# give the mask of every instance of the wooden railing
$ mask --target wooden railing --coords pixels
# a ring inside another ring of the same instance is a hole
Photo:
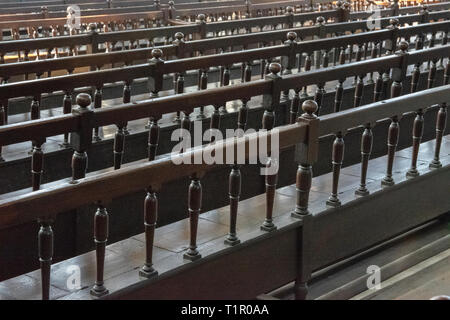
[[[164,75],[174,74],[174,88],[176,93],[182,93],[184,89],[184,74],[190,70],[199,70],[198,89],[206,89],[208,81],[208,70],[213,67],[221,67],[221,86],[228,86],[230,79],[230,67],[236,63],[242,63],[242,81],[251,81],[252,61],[261,60],[261,77],[266,73],[268,64],[276,57],[281,56],[285,74],[290,74],[296,66],[302,67],[302,54],[307,55],[304,61],[304,71],[310,71],[314,53],[324,50],[323,56],[318,57],[316,67],[328,67],[330,59],[327,52],[333,52],[334,66],[339,62],[342,66],[347,60],[345,49],[349,45],[358,44],[355,61],[361,61],[363,57],[367,58],[368,44],[372,43],[369,57],[374,58],[381,55],[383,49],[387,50],[388,55],[396,50],[397,39],[408,39],[418,34],[416,49],[423,49],[423,41],[426,33],[447,32],[449,27],[448,21],[398,29],[395,23],[391,29],[333,38],[299,42],[294,42],[297,36],[292,30],[289,34],[289,39],[282,45],[230,53],[224,53],[219,56],[214,55],[166,61],[162,61],[163,51],[169,56],[183,57],[192,52],[214,48],[213,42],[222,47],[240,43],[239,38],[249,44],[249,38],[260,41],[272,39],[270,34],[258,35],[249,35],[224,38],[222,42],[215,40],[202,40],[184,44],[181,39],[174,45],[152,50],[153,59],[147,64],[61,76],[0,85],[1,107],[3,123],[7,123],[8,115],[8,100],[15,97],[32,96],[33,100],[30,108],[31,120],[40,118],[40,102],[42,94],[61,90],[65,93],[63,113],[71,113],[71,96],[76,88],[91,86],[95,88],[95,108],[100,108],[102,103],[102,89],[106,83],[124,81],[125,85],[123,97],[124,104],[130,102],[132,82],[136,79],[149,77],[152,96],[157,96],[163,87]],[[398,62],[394,60],[386,60],[388,64],[370,64],[370,60],[366,60],[371,69],[361,73],[354,73],[358,91],[355,95],[355,106],[360,104],[362,93],[363,80],[367,73],[371,75],[369,81],[374,82],[373,73],[378,72],[381,78],[377,80],[376,97],[386,96],[386,89],[380,81],[387,76],[383,75]],[[443,61],[450,53],[445,37],[442,46],[428,52],[418,51],[410,54],[419,58],[415,61],[405,61],[406,65],[416,65],[414,83],[417,88],[419,62],[432,61],[432,70],[436,69],[438,60]],[[33,66],[47,65],[51,63],[55,68],[62,67],[61,62],[65,67],[76,68],[70,65],[70,61],[86,61],[100,68],[104,62],[114,63],[115,54],[105,54],[100,57],[104,60],[89,61],[90,55],[80,57],[60,59],[51,61],[31,62],[28,71],[33,71]],[[297,87],[295,91],[298,98],[301,90],[305,93],[308,85],[318,85],[317,99],[320,108],[325,82],[340,79],[339,91],[342,95],[342,85],[346,78],[331,72],[322,81],[310,81],[303,87]],[[336,97],[335,111],[339,111],[342,97]],[[149,51],[138,50],[137,54],[143,59]],[[295,30],[307,33],[318,30],[314,28]],[[4,64],[5,69],[14,70],[15,64]],[[286,31],[274,32],[274,36],[281,36]],[[435,75],[430,71],[430,82],[433,83]],[[331,31],[339,28],[335,26],[329,26]],[[445,72],[445,78],[448,79],[448,67]],[[18,64],[17,69],[22,70],[22,64]],[[385,48],[380,47],[385,40]],[[348,61],[353,59],[351,52]],[[405,68],[403,77],[407,74]],[[293,107],[294,114],[297,107]]]
[[[210,15],[212,19],[220,18],[224,20],[231,18],[242,18],[246,16],[251,15],[253,11],[257,10],[266,14],[274,15],[285,12],[285,9],[288,5],[293,10],[292,6],[301,3],[301,1],[282,1],[255,5],[257,7],[250,10],[248,5],[229,5],[212,7],[200,5],[194,8],[176,10],[172,5],[167,9],[162,8],[158,5],[151,6],[153,8],[143,7],[139,8],[111,9],[104,11],[89,10],[79,17],[80,28],[89,29],[85,27],[91,23],[100,23],[113,29],[124,30],[130,27],[133,29],[140,29],[142,25],[146,28],[164,25],[171,25],[174,18],[194,23],[199,12]],[[37,16],[31,14],[6,17],[0,16],[0,30],[11,29],[13,39],[19,39],[19,29],[24,28],[28,30],[28,34],[30,38],[39,36],[37,29],[42,28],[46,36],[53,35],[78,33],[77,29],[67,27],[67,14],[62,13],[50,15],[47,11]]]
[[[227,150],[245,148],[245,159],[254,156],[249,145],[273,135],[273,111],[283,90],[302,84],[302,75],[277,76],[282,66],[273,63],[270,67],[271,72],[266,79],[251,83],[158,99],[111,109],[92,110],[88,108],[91,102],[89,95],[81,94],[77,97],[78,107],[74,114],[0,128],[0,143],[12,143],[32,138],[37,142],[36,131],[41,138],[72,130],[75,151],[72,163],[73,178],[40,188],[37,175],[42,171],[42,153],[37,144],[34,153],[34,192],[28,192],[12,197],[5,197],[0,202],[0,228],[6,228],[36,219],[40,222],[39,241],[43,299],[49,299],[49,292],[53,243],[52,222],[59,213],[87,204],[95,203],[99,208],[95,216],[95,233],[97,256],[97,280],[92,290],[93,295],[100,296],[108,292],[103,283],[103,270],[107,235],[108,214],[105,205],[108,200],[146,188],[145,213],[147,256],[141,272],[142,276],[153,277],[157,274],[152,265],[152,251],[157,213],[157,194],[163,183],[182,177],[191,177],[188,199],[191,230],[189,247],[184,257],[190,260],[201,259],[201,254],[197,249],[196,237],[202,198],[201,177],[218,164],[175,164],[170,157],[154,160],[154,152],[149,152],[149,161],[142,161],[114,171],[85,175],[87,157],[86,151],[91,140],[92,127],[146,117],[157,119],[164,113],[176,111],[182,103],[185,110],[191,110],[200,105],[221,104],[234,99],[248,99],[257,95],[263,95],[263,106],[266,110],[262,121],[265,132],[220,141],[177,155],[185,159],[204,159],[201,155],[222,152],[224,161]],[[408,178],[417,177],[417,160],[423,127],[423,115],[430,106],[438,110],[435,160],[430,167],[439,168],[439,146],[445,128],[446,104],[450,99],[450,86],[446,86],[321,117],[316,116],[318,106],[313,100],[306,101],[302,106],[304,113],[293,124],[277,128],[280,149],[295,145],[299,146],[295,160],[299,163],[297,174],[297,204],[293,211],[293,217],[302,218],[304,229],[313,218],[308,210],[308,201],[312,177],[311,166],[317,159],[319,137],[332,134],[336,137],[333,146],[333,160],[332,191],[327,204],[331,207],[340,207],[338,195],[339,174],[344,155],[344,131],[363,125],[365,129],[362,138],[362,177],[366,176],[372,141],[371,129],[374,122],[388,118],[392,120],[389,128],[387,170],[382,183],[386,186],[393,186],[392,169],[398,138],[399,118],[403,113],[416,112],[413,128],[413,156]],[[298,299],[305,299],[307,292],[307,285],[311,271],[310,251],[302,249],[302,260],[296,279],[295,293]],[[271,215],[277,176],[267,176],[267,188],[266,219],[263,223],[267,232],[274,230]],[[234,165],[231,176],[230,193],[238,202],[240,178],[239,168]],[[236,216],[238,208],[236,203],[230,203],[232,209],[230,213],[230,237],[236,240]],[[157,124],[155,120],[149,130],[152,149],[157,147]],[[391,89],[393,98],[401,93],[401,82],[395,77]],[[361,196],[368,195],[363,177],[357,193]],[[311,234],[304,232],[302,246],[306,246],[310,242],[304,239]],[[191,123],[185,117],[183,126],[188,129]],[[344,67],[333,70],[343,74]],[[360,69],[365,70],[364,63],[358,63]],[[235,164],[238,158],[235,153],[233,160]],[[274,151],[269,143],[268,152]],[[238,243],[230,240],[230,246]],[[335,254],[327,260],[337,258]],[[403,60],[401,55],[395,58]],[[319,253],[323,259],[325,253]]]
[[[402,28],[393,28],[365,33],[359,33],[333,38],[298,42],[295,40],[315,37],[322,38],[328,34],[332,34],[334,30],[338,29],[340,33],[353,32],[360,27],[360,23],[353,22],[340,24],[319,25],[312,27],[294,28],[277,31],[269,31],[262,34],[255,33],[184,42],[184,33],[176,32],[174,44],[157,47],[163,52],[162,58],[171,60],[200,55],[205,52],[231,52],[237,49],[253,47],[265,47],[270,44],[285,43],[286,49],[282,52],[275,48],[258,50],[258,52],[281,52],[278,56],[290,57],[291,61],[287,61],[284,68],[291,69],[294,64],[295,55],[299,53],[311,53],[318,50],[326,50],[331,53],[337,53],[337,48],[346,48],[350,45],[359,45],[363,50],[359,59],[365,58],[369,55],[378,56],[381,52],[373,53],[369,52],[374,48],[370,48],[368,44],[376,43],[378,44],[386,40],[395,40],[399,38],[410,39],[414,36],[421,35],[422,46],[427,34],[431,34],[435,38],[430,43],[432,47],[437,39],[435,39],[437,33],[444,32],[440,43],[445,45],[448,40],[445,36],[450,28],[450,22],[425,23],[415,26],[410,26]],[[151,53],[155,48],[142,48],[123,51],[73,56],[56,59],[50,59],[4,64],[0,64],[0,76],[4,82],[11,83],[11,77],[22,75],[27,79],[29,75],[35,74],[40,78],[46,74],[50,76],[53,70],[67,70],[68,74],[72,74],[77,68],[88,67],[95,67],[101,70],[104,66],[129,65],[149,59],[153,57]],[[334,54],[331,60],[336,64],[339,54]],[[286,47],[295,46],[293,53]],[[381,24],[386,25],[386,19],[382,19]],[[236,62],[250,62],[244,59]],[[274,58],[278,55],[274,55],[265,57]],[[201,69],[210,66],[201,66]],[[315,48],[309,49],[310,45]]]

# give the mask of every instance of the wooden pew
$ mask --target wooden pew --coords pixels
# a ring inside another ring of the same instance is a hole
[[[394,200],[387,189],[369,196],[365,193],[358,194],[363,198],[342,205],[338,198],[339,175],[344,155],[344,133],[364,124],[365,128],[362,138],[362,150],[370,150],[372,125],[377,121],[390,118],[386,177],[382,179],[395,195],[416,192],[427,182],[433,181],[443,187],[448,186],[448,165],[442,167],[431,165],[436,171],[419,178],[416,171],[417,156],[422,136],[423,114],[428,110],[438,110],[437,142],[445,131],[446,104],[450,99],[449,85],[395,99],[401,92],[401,82],[395,77],[392,86],[392,100],[321,117],[316,116],[318,105],[310,100],[303,104],[304,114],[299,117],[296,123],[278,128],[280,150],[297,144],[296,161],[299,165],[297,173],[297,204],[292,213],[294,220],[277,232],[272,228],[265,232],[274,232],[272,240],[284,236],[289,238],[285,252],[298,252],[286,261],[298,267],[283,265],[283,276],[261,288],[257,281],[238,296],[257,295],[296,279],[295,293],[297,299],[305,299],[307,295],[307,284],[312,271],[367,248],[424,222],[448,210],[450,203],[443,201],[425,216],[423,209],[431,205],[420,205],[420,210],[401,210],[396,219],[389,219],[389,226],[381,222],[393,213],[388,210],[361,211],[361,207],[366,208],[382,196],[389,203]],[[0,201],[2,215],[1,227],[6,228],[29,221],[38,220],[41,226],[39,236],[42,282],[42,297],[48,300],[53,248],[53,222],[57,214],[85,204],[95,203],[98,208],[95,218],[96,223],[97,279],[91,293],[100,296],[108,293],[103,280],[105,249],[107,239],[108,214],[106,207],[110,199],[142,189],[147,189],[145,212],[147,256],[141,274],[154,278],[156,273],[152,263],[152,252],[158,207],[156,203],[160,187],[168,181],[177,179],[181,176],[190,177],[191,182],[188,197],[191,227],[189,248],[183,258],[190,260],[202,259],[196,243],[198,220],[202,202],[201,178],[218,164],[176,165],[171,158],[155,160],[151,158],[114,171],[85,176],[86,150],[92,131],[85,129],[115,121],[129,121],[137,117],[158,117],[162,112],[173,111],[182,103],[185,110],[212,103],[220,104],[229,99],[249,98],[264,94],[263,105],[266,111],[263,119],[267,132],[212,143],[179,155],[185,159],[191,159],[212,151],[242,145],[248,146],[252,141],[259,141],[274,133],[269,123],[282,91],[296,86],[303,75],[279,76],[281,66],[273,63],[270,68],[271,74],[264,80],[235,86],[164,98],[108,110],[89,110],[90,98],[87,94],[78,96],[78,111],[72,115],[54,118],[49,127],[49,120],[39,120],[23,125],[0,129],[0,142],[31,139],[35,131],[42,137],[70,130],[76,132],[77,147],[74,156],[72,179],[60,182],[51,187],[44,186],[40,191],[27,193]],[[313,214],[307,208],[312,177],[311,166],[318,158],[319,137],[335,135],[333,147],[333,160],[332,191],[327,204],[330,209]],[[111,295],[110,298],[142,298],[179,296],[180,290],[158,291],[160,285],[173,289],[188,280],[191,270],[221,259],[219,254],[152,281],[145,281]],[[413,128],[413,156],[408,176],[411,181],[394,186],[392,179],[392,163],[395,157],[398,135],[399,117],[410,112],[416,113]],[[269,183],[267,187],[266,222],[272,222],[271,215],[275,185]],[[200,291],[204,294],[211,294],[214,298],[228,296],[232,291],[214,290]],[[230,233],[235,236],[235,217],[238,207],[232,204]],[[367,172],[367,152],[362,152],[362,178]],[[267,236],[263,235],[251,241],[256,248]],[[439,142],[437,143],[434,164],[439,162]],[[238,247],[252,256],[251,247]],[[265,241],[269,255],[275,248]],[[364,63],[356,63],[357,68],[365,69]],[[265,259],[267,265],[272,265],[275,260]],[[401,48],[405,55],[407,45],[402,43]],[[216,276],[225,265],[212,272]],[[365,232],[352,232],[356,226]],[[237,249],[224,248],[231,254]],[[202,296],[188,293],[189,298]],[[394,57],[377,59],[384,62]],[[343,72],[348,66],[343,66],[338,72]],[[229,193],[234,194],[234,182]],[[150,130],[150,134],[156,134],[158,130]],[[361,187],[365,187],[365,180],[361,180]],[[362,219],[370,223],[356,223]],[[34,155],[42,158],[42,152]],[[401,61],[397,69],[402,70]],[[245,159],[253,154],[246,153]],[[40,190],[38,182],[35,189]]]

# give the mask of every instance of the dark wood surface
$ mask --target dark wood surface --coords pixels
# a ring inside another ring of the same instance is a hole
[[[140,281],[137,270],[145,259],[144,233],[126,240],[107,246],[105,265],[105,284],[112,292],[134,283]],[[155,267],[162,274],[182,263],[181,255],[186,250],[189,236],[188,230],[190,226],[187,219],[156,229],[154,260]],[[67,266],[75,264],[81,267],[82,277],[82,287],[90,286],[95,280],[95,252],[91,252],[52,266],[52,298],[75,299],[90,299],[89,289],[71,292],[66,289],[67,272]],[[229,208],[225,207],[212,211],[206,212],[200,215],[198,241],[200,250],[214,251],[224,246],[219,245],[227,234]],[[241,239],[246,239],[259,228],[260,223],[264,220],[264,203],[262,195],[257,197],[240,202],[237,226]],[[3,297],[27,299],[39,299],[40,276],[38,271],[29,274],[8,280],[0,283],[0,289]],[[311,210],[316,214],[326,209],[325,201],[331,189],[330,174],[313,178],[313,185],[310,198]],[[287,220],[295,203],[295,186],[289,186],[277,190],[275,199],[274,216],[276,222]],[[360,165],[355,165],[343,169],[341,175],[341,198],[344,203],[355,200],[354,192],[359,182]],[[386,161],[385,157],[369,160],[370,173],[367,187],[373,192],[380,189],[379,181],[383,177]],[[411,148],[399,151],[394,164],[395,176],[399,182],[405,179],[406,170],[411,158]],[[430,141],[421,145],[419,156],[419,170],[423,173],[428,172],[427,164],[432,158],[434,143]],[[450,164],[450,137],[445,136],[443,146],[443,163]]]

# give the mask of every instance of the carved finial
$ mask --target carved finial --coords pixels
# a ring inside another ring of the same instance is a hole
[[[394,27],[397,27],[398,23],[399,25],[399,20],[395,18],[391,18],[389,21],[390,25]]]
[[[313,100],[305,100],[302,105],[302,109],[305,114],[302,115],[303,118],[316,118],[316,115],[314,114],[318,109],[318,104]]]
[[[80,106],[83,110],[84,109],[90,106],[92,102],[91,100],[91,96],[89,94],[85,93],[81,93],[77,95],[76,100],[76,104]]]
[[[179,32],[175,33],[175,36],[176,40],[181,41],[184,39],[184,34],[182,32]]]
[[[169,1],[168,4],[170,8],[173,8],[175,4],[174,1]]]
[[[162,50],[158,49],[153,49],[151,53],[153,58],[156,59],[160,59],[163,54]]]
[[[281,65],[278,63],[270,63],[269,68],[269,70],[271,73],[276,75],[277,74],[281,71]]]
[[[44,12],[48,12],[48,7],[46,6],[41,6],[41,11]]]
[[[325,18],[323,16],[319,16],[318,18],[317,16],[316,22],[319,24],[323,24],[325,22]]]
[[[296,33],[291,31],[292,32],[288,32],[287,35],[287,39],[291,41],[293,41],[297,38],[297,34]]]
[[[205,23],[206,18],[205,14],[199,14],[198,17],[198,19],[201,24]]]
[[[286,9],[287,14],[293,14],[293,10],[294,11],[292,6],[287,6]]]
[[[422,6],[422,10],[425,11],[429,10],[428,9],[428,5],[427,4],[423,4]]]
[[[343,4],[341,1],[337,1],[336,4],[337,7],[340,8],[344,5]]]
[[[399,49],[403,52],[401,53],[406,53],[406,51],[407,51],[409,47],[409,43],[408,42],[403,40],[403,42],[402,40],[399,44]]]
[[[345,2],[344,5],[343,5],[346,10],[348,10],[350,8],[350,4],[347,2]]]

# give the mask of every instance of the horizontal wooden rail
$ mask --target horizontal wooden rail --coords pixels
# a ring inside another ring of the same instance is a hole
[[[215,166],[206,164],[190,165],[175,165],[170,158],[165,158],[149,162],[143,161],[114,171],[98,174],[94,173],[83,179],[77,180],[75,184],[70,181],[61,181],[52,187],[46,188],[11,199],[0,200],[0,228],[4,228],[36,219],[44,214],[51,215],[67,211],[86,204],[94,203],[100,200],[108,200],[146,188],[150,182],[155,185],[160,185],[173,179],[210,170]],[[319,136],[326,135],[333,132],[362,125],[368,122],[373,122],[428,106],[450,101],[450,85],[431,89],[416,93],[352,109],[342,113],[333,114],[321,117]],[[299,143],[305,142],[307,130],[305,124],[300,123],[277,128],[280,135],[280,149]],[[247,149],[251,139],[263,139],[272,133],[269,132],[223,140],[220,148],[229,148],[233,145],[245,144]],[[180,155],[187,158],[194,157],[204,159],[196,154],[209,153],[217,147],[214,143]],[[153,105],[163,104],[179,97],[160,98],[144,104],[149,108]],[[183,101],[186,101],[189,108],[192,94],[186,94]],[[46,208],[44,213],[36,208]],[[0,131],[1,136],[5,132],[3,127]],[[207,90],[200,95],[208,95]],[[122,187],[126,180],[126,188]],[[101,113],[108,112],[102,109]],[[420,106],[416,102],[420,100]],[[47,205],[52,202],[52,206]],[[221,88],[216,90],[225,90]]]

